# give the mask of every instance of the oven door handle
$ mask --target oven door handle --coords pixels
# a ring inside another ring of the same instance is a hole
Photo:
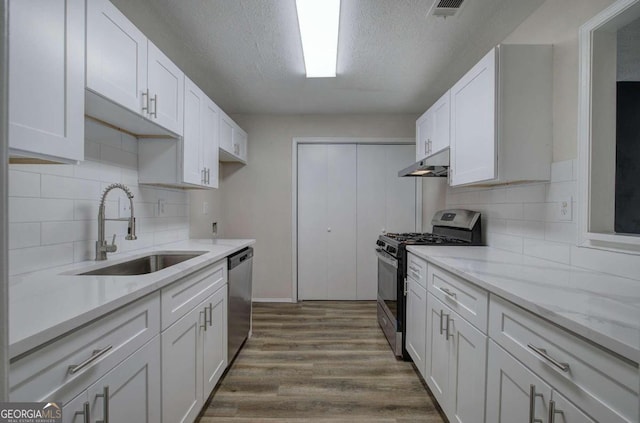
[[[391,266],[397,269],[398,265],[397,260],[388,255],[388,254],[381,249],[380,248],[376,248],[376,253],[378,257],[378,259]]]

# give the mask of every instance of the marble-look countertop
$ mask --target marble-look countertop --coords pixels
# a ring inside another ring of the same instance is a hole
[[[13,358],[56,338],[72,330],[155,291],[191,273],[216,262],[246,247],[254,244],[256,240],[240,239],[203,239],[172,243],[127,253],[116,254],[101,262],[89,261],[14,276],[9,279],[9,355]],[[131,276],[88,276],[75,274],[145,256],[151,252],[204,252],[200,256],[150,274]]]
[[[430,262],[534,313],[636,363],[640,363],[640,281],[623,278],[486,247],[426,246],[410,246],[407,250]]]

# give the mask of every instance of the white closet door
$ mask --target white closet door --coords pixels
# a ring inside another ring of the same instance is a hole
[[[354,143],[345,145],[328,145],[328,194],[327,198],[328,214],[327,231],[328,235],[328,300],[356,300],[356,291],[357,233],[356,229],[357,217],[357,177],[356,173],[357,157],[357,147]]]
[[[298,149],[298,295],[300,300],[327,299],[328,295],[328,245],[327,241],[328,235],[327,229],[328,215],[327,203],[328,191],[328,173],[327,158],[328,150],[326,145],[300,144]]]
[[[386,145],[358,145],[357,150],[358,155],[357,160],[357,207],[358,211],[357,228],[357,300],[375,300],[377,296],[377,258],[375,252],[376,241],[379,235],[385,230],[386,214],[385,200],[386,172]]]
[[[416,178],[410,177],[398,177],[398,171],[414,160],[415,151],[415,147],[410,145],[388,145],[384,146],[386,150],[386,166],[379,169],[384,169],[386,177],[386,199],[385,203],[386,213],[386,218],[385,227],[388,232],[414,232],[416,219]]]

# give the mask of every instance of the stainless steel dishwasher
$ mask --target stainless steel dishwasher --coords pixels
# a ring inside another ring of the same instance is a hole
[[[251,323],[252,276],[252,266],[253,248],[248,247],[228,257],[228,363],[232,361],[247,338],[249,334]]]

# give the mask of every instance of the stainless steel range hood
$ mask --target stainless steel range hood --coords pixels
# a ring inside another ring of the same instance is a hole
[[[403,177],[446,177],[448,174],[450,155],[449,147],[447,147],[425,158],[398,172],[398,176]]]

